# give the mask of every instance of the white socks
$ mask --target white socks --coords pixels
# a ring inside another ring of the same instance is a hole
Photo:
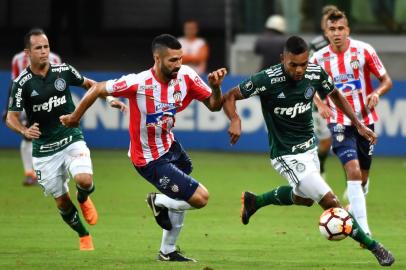
[[[20,152],[25,173],[31,172],[33,171],[32,158],[32,142],[24,139],[23,138],[20,144]]]
[[[175,210],[182,211],[192,209],[194,209],[190,204],[185,201],[181,200],[176,200],[169,197],[163,194],[157,194],[155,200],[155,204],[162,207],[163,206],[169,209],[170,210]]]
[[[348,199],[351,206],[351,212],[354,217],[364,231],[364,232],[369,234],[371,233],[368,224],[367,219],[366,204],[364,192],[361,184],[361,180],[349,180],[348,182],[347,180],[347,185]]]
[[[162,240],[160,250],[162,253],[167,254],[172,252],[176,250],[176,242],[183,226],[183,222],[186,211],[178,211],[170,210],[169,209],[168,214],[171,221],[172,227],[171,231],[163,230]]]

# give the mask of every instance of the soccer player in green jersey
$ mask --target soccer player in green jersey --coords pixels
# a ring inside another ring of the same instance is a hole
[[[98,217],[96,209],[89,196],[94,190],[92,166],[89,150],[84,140],[82,132],[78,127],[73,129],[62,126],[58,116],[73,112],[75,108],[69,86],[80,86],[88,90],[95,82],[82,76],[78,71],[68,64],[50,64],[49,59],[50,48],[47,36],[42,29],[33,29],[27,33],[24,40],[25,44],[25,51],[28,55],[31,63],[13,82],[12,89],[10,96],[7,117],[7,125],[13,130],[21,134],[25,137],[33,140],[33,164],[38,180],[46,195],[52,195],[63,219],[71,228],[77,232],[80,238],[80,250],[93,250],[94,248],[91,236],[83,224],[74,205],[70,199],[68,185],[69,174],[73,177],[77,188],[77,199],[85,219],[90,225],[96,224]],[[27,129],[20,121],[19,117],[23,110],[26,112],[29,124]],[[127,106],[117,100],[111,100],[110,105],[125,110]]]
[[[227,116],[231,121],[228,131],[231,139],[231,144],[235,144],[241,135],[241,121],[236,109],[236,101],[254,96],[259,96],[265,122],[267,126],[271,161],[274,168],[289,181],[289,185],[282,186],[258,196],[250,192],[243,192],[242,197],[241,219],[243,224],[248,224],[250,217],[260,208],[267,205],[298,205],[311,206],[315,201],[324,209],[335,207],[341,207],[340,203],[329,186],[320,175],[319,164],[313,129],[312,112],[312,106],[313,98],[316,92],[323,98],[328,95],[333,102],[352,120],[360,135],[366,138],[372,143],[376,143],[377,135],[358,120],[349,104],[336,88],[332,80],[320,66],[309,63],[309,54],[307,45],[303,39],[293,35],[287,40],[281,59],[282,63],[271,67],[252,76],[224,95],[223,108]],[[385,266],[390,265],[394,262],[394,258],[390,252],[364,232],[353,217],[353,229],[350,235],[353,239],[365,245],[375,256],[380,264]]]

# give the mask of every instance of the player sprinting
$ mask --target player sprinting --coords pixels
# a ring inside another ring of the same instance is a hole
[[[13,130],[21,134],[25,137],[33,140],[33,166],[36,172],[38,182],[43,189],[45,194],[53,196],[57,207],[63,219],[80,237],[79,246],[80,250],[93,250],[94,248],[91,236],[83,224],[76,208],[70,198],[68,186],[69,173],[73,177],[77,188],[77,199],[85,219],[90,225],[96,224],[98,217],[96,209],[89,196],[94,190],[90,152],[85,143],[82,132],[79,128],[70,129],[63,126],[59,121],[59,116],[73,111],[75,107],[72,98],[69,86],[80,86],[86,89],[90,88],[95,82],[82,76],[78,71],[68,64],[50,64],[49,59],[50,46],[46,35],[42,29],[34,29],[25,34],[25,51],[29,57],[30,64],[13,82],[7,117],[7,125]],[[26,113],[29,127],[26,127],[18,120],[23,109]],[[118,101],[112,101],[113,105],[125,110],[125,105]]]
[[[37,184],[37,181],[35,171],[33,170],[32,159],[32,141],[27,138],[23,136],[20,145],[20,152],[21,158],[23,165],[25,178],[22,185],[29,186]],[[21,51],[13,56],[12,61],[11,77],[14,81],[22,71],[30,64],[30,60],[28,56],[25,51]],[[56,54],[50,51],[49,56],[49,60],[50,64],[62,64],[61,58]],[[20,120],[25,126],[27,123],[27,119],[26,115],[24,111],[22,111],[20,116]],[[8,95],[10,96],[12,84],[11,82]]]
[[[350,104],[360,122],[374,130],[374,123],[379,119],[375,108],[381,96],[390,90],[392,86],[392,81],[375,51],[369,44],[349,38],[348,20],[343,12],[337,10],[329,13],[326,23],[325,35],[330,41],[330,45],[314,53],[311,60],[323,67],[332,78],[338,89]],[[353,120],[348,117],[327,96],[327,105],[331,108],[332,114],[327,120],[329,128],[333,136],[333,150],[340,160],[346,173],[347,183],[347,194],[350,205],[350,211],[365,232],[371,234],[367,219],[366,202],[365,196],[368,192],[369,178],[369,170],[371,166],[374,145],[357,133]],[[378,86],[374,91],[371,81],[371,73],[380,81]]]
[[[254,96],[260,96],[262,110],[268,131],[271,161],[274,168],[289,181],[289,186],[282,186],[258,196],[250,192],[243,192],[242,199],[241,219],[243,224],[248,224],[250,217],[259,209],[267,205],[300,205],[311,206],[315,201],[324,209],[341,206],[338,200],[331,189],[320,174],[312,122],[312,108],[313,97],[316,92],[323,98],[327,95],[353,122],[359,134],[364,137],[372,143],[376,143],[376,134],[359,121],[346,100],[335,87],[330,77],[320,66],[308,63],[309,57],[307,45],[301,37],[293,36],[287,40],[282,57],[282,64],[273,66],[254,75],[229,91],[224,97],[223,109],[231,122],[228,130],[232,145],[236,143],[241,134],[241,121],[236,111],[236,101]],[[381,265],[391,265],[394,261],[393,256],[379,243],[366,234],[353,218],[354,223],[351,238],[365,245],[376,257]]]
[[[182,64],[182,47],[178,40],[171,35],[164,34],[154,38],[152,45],[152,50],[154,61],[154,67],[137,74],[130,74],[119,79],[98,83],[89,90],[73,113],[60,118],[63,124],[69,126],[76,126],[85,112],[99,96],[106,96],[125,97],[129,99],[130,109],[130,152],[131,161],[138,173],[164,194],[150,193],[147,198],[148,204],[152,210],[157,222],[163,229],[163,235],[158,260],[186,262],[196,260],[186,257],[176,250],[176,243],[182,227],[186,210],[204,207],[208,203],[209,194],[206,188],[189,174],[192,172],[192,162],[171,130],[175,124],[175,115],[184,109],[195,99],[204,103],[209,110],[216,111],[221,110],[221,93],[220,86],[227,71],[223,68],[208,74],[208,80],[210,87],[206,85],[195,71],[191,68]]]

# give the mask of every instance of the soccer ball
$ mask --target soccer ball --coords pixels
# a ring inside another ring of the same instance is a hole
[[[326,210],[321,214],[319,222],[319,227],[320,233],[324,236],[329,240],[333,240],[336,241],[341,240],[347,237],[352,231],[352,227],[353,223],[351,217],[348,212],[341,208],[331,208]]]

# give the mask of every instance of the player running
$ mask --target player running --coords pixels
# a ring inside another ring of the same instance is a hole
[[[22,185],[31,186],[37,184],[37,181],[35,171],[33,170],[32,159],[32,141],[27,138],[23,136],[20,145],[20,152],[24,170],[25,177]],[[12,59],[12,64],[11,75],[12,81],[16,79],[21,72],[30,64],[30,60],[28,56],[24,50],[14,55]],[[49,55],[49,60],[50,64],[62,64],[61,58],[57,54],[50,52]],[[28,120],[24,111],[22,111],[20,116],[20,120],[22,124],[26,125]],[[12,86],[12,82],[10,85],[8,96],[10,96]]]
[[[153,58],[155,63],[153,67],[138,74],[130,74],[119,79],[98,83],[89,90],[73,113],[60,118],[62,123],[67,126],[77,126],[85,111],[93,104],[97,97],[111,96],[128,98],[130,103],[130,124],[129,129],[131,145],[129,151],[132,163],[138,173],[164,194],[150,193],[147,198],[148,204],[152,210],[157,222],[163,229],[163,235],[158,260],[184,262],[196,260],[186,257],[176,250],[176,243],[182,227],[186,210],[204,207],[208,203],[209,194],[207,189],[190,175],[192,171],[192,162],[171,130],[175,124],[175,115],[185,109],[193,99],[203,102],[210,111],[217,111],[221,109],[221,91],[220,86],[227,72],[224,68],[216,70],[208,75],[209,88],[192,68],[182,64],[182,46],[176,38],[167,34],[163,34],[154,38],[152,45]]]
[[[7,125],[13,130],[21,134],[25,137],[33,140],[33,166],[37,176],[38,182],[44,190],[45,195],[52,195],[63,219],[80,237],[80,250],[93,250],[94,248],[91,236],[83,224],[76,208],[70,198],[68,186],[69,174],[73,177],[77,188],[77,199],[85,219],[90,225],[96,224],[98,219],[97,211],[89,196],[94,190],[92,166],[89,150],[84,140],[82,132],[79,128],[70,129],[63,126],[59,121],[59,116],[73,111],[75,107],[72,98],[69,86],[80,86],[86,89],[90,88],[95,82],[82,76],[78,71],[68,64],[60,64],[56,65],[50,64],[49,59],[50,46],[46,35],[42,29],[33,29],[25,35],[25,51],[29,57],[30,64],[13,82],[7,117]],[[26,112],[29,128],[25,127],[19,120],[22,110]],[[123,110],[127,107],[123,103],[116,100],[110,104]]]
[[[352,120],[359,134],[372,143],[376,143],[376,134],[359,121],[346,100],[335,87],[330,77],[320,66],[308,63],[309,57],[307,45],[303,39],[293,35],[287,40],[282,57],[282,64],[273,66],[254,75],[229,91],[224,97],[223,109],[231,122],[228,131],[233,145],[237,142],[241,134],[241,120],[236,111],[236,101],[254,96],[260,96],[263,115],[267,126],[271,161],[274,168],[289,181],[289,186],[281,186],[273,190],[258,196],[250,192],[243,192],[242,199],[241,219],[243,224],[248,224],[250,217],[259,209],[267,205],[300,205],[311,206],[315,201],[324,209],[341,206],[338,200],[331,189],[320,174],[312,122],[312,109],[313,98],[316,92],[323,98],[328,95],[331,100]],[[353,218],[353,230],[350,236],[355,240],[365,245],[375,256],[381,265],[391,265],[394,261],[393,255],[379,243],[367,235]]]
[[[379,101],[379,97],[389,91],[392,86],[392,81],[375,51],[369,44],[349,38],[348,20],[343,12],[336,10],[328,14],[325,31],[325,35],[329,40],[331,45],[315,52],[310,61],[321,65],[333,79],[337,88],[347,100],[354,111],[359,121],[374,131],[374,123],[379,119],[375,108]],[[374,145],[357,133],[354,121],[344,114],[341,108],[337,108],[328,95],[326,104],[331,108],[332,114],[327,120],[329,128],[333,136],[333,150],[341,162],[346,173],[347,183],[347,194],[350,205],[350,211],[366,233],[371,233],[368,225],[365,196],[368,192],[369,178],[369,172],[371,165]],[[371,73],[380,81],[378,86],[374,91],[371,81]]]

